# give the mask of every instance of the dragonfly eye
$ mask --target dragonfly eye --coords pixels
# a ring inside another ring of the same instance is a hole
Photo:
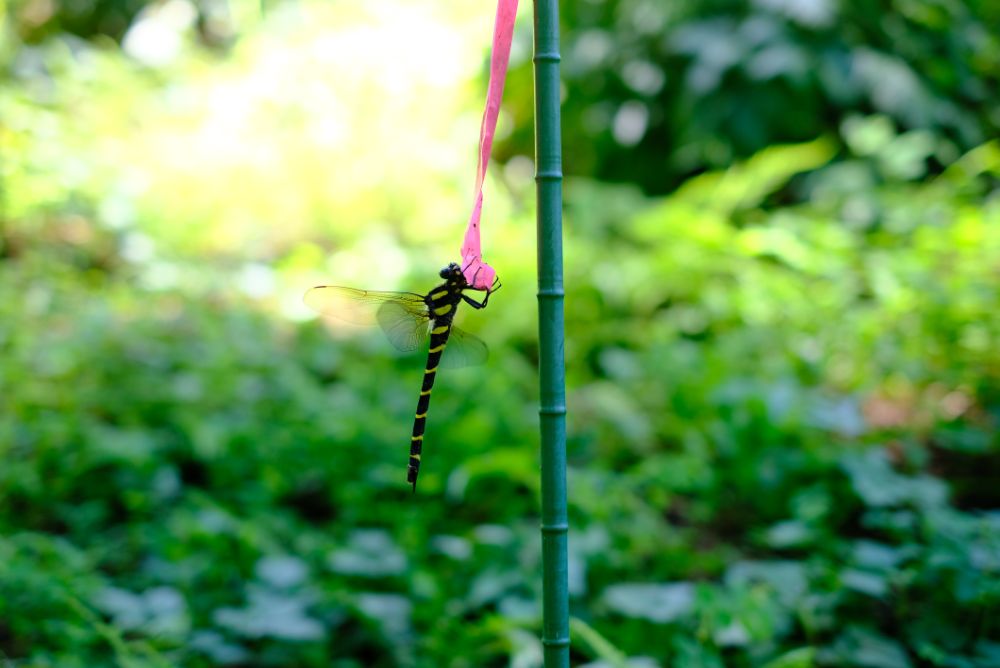
[[[456,263],[453,262],[439,272],[440,277],[445,279],[450,278],[455,278],[463,274],[460,266]]]

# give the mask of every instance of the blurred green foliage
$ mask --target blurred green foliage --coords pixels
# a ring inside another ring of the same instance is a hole
[[[306,5],[236,42],[227,60],[186,48],[170,63],[144,67],[111,45],[57,38],[3,52],[11,66],[0,89],[3,205],[0,234],[0,653],[11,666],[47,666],[537,666],[540,593],[531,183],[517,159],[498,172],[488,195],[483,238],[505,284],[486,311],[463,321],[494,349],[487,367],[442,375],[435,392],[420,492],[413,498],[404,482],[406,442],[423,360],[394,357],[383,340],[329,329],[299,311],[302,291],[319,280],[423,290],[458,241],[472,167],[474,141],[481,90],[460,67],[435,80],[434,59],[479,52],[483,22],[458,8],[428,54],[339,66],[373,24],[436,26],[427,14]],[[748,159],[686,180],[667,197],[650,198],[641,179],[629,186],[576,177],[565,185],[574,664],[600,666],[900,667],[1000,665],[1000,441],[1000,288],[1000,145],[970,141],[968,150],[940,151],[943,129],[913,129],[898,117],[861,108],[787,144],[747,144]],[[580,90],[567,58],[567,137],[573,137]],[[600,150],[610,166],[617,148],[586,139],[574,149]],[[514,85],[509,101],[516,122],[528,99]]]
[[[567,172],[638,185],[653,195],[672,191],[685,177],[710,169],[718,169],[776,143],[809,140],[823,134],[833,134],[848,117],[860,113],[884,114],[905,130],[925,130],[932,145],[926,158],[934,170],[1000,131],[1000,4],[992,1],[947,2],[928,0],[885,2],[816,0],[584,0],[562,5],[564,36],[563,72],[566,85],[563,121]],[[512,72],[511,112],[520,123],[504,152],[532,154],[530,59]]]

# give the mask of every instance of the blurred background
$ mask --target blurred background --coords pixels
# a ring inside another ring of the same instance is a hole
[[[317,283],[424,291],[457,255],[470,206],[494,9],[489,2],[378,0],[0,0],[0,665],[13,667],[318,666],[539,667],[540,587],[530,1],[522,4],[483,219],[483,250],[505,284],[486,311],[459,315],[493,349],[488,366],[441,374],[434,395],[419,491],[405,485],[405,454],[424,358],[397,355],[383,337],[328,327],[302,306],[303,291]],[[573,665],[615,667],[1000,666],[1000,143],[1000,4],[986,0],[583,0],[563,3],[566,299]]]

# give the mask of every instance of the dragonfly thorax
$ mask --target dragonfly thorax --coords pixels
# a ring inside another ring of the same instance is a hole
[[[428,310],[428,316],[435,325],[450,325],[453,320],[459,304],[462,298],[462,291],[468,284],[449,279],[434,288],[426,295],[425,300]]]

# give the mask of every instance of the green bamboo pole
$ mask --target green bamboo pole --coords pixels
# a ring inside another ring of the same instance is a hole
[[[562,243],[562,185],[560,119],[559,31],[558,0],[534,0],[534,45],[538,284],[540,358],[540,394],[543,587],[543,633],[544,661],[546,668],[569,668],[569,623],[567,550],[568,524],[566,496],[565,393]]]

